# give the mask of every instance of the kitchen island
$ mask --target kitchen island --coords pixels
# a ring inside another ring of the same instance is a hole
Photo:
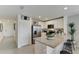
[[[56,36],[51,39],[49,39],[45,37],[40,37],[34,38],[35,42],[35,53],[41,54],[39,53],[43,54],[41,53],[45,54],[49,53],[47,54],[59,54],[63,47],[64,40],[64,36],[56,35],[58,36]]]

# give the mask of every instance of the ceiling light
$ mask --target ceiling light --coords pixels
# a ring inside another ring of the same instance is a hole
[[[38,17],[41,18],[41,16]]]
[[[68,7],[64,7],[64,10],[68,10]]]

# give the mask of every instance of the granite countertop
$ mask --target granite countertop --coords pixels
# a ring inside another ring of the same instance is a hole
[[[64,36],[57,36],[53,37],[53,38],[48,40],[47,38],[42,37],[34,38],[34,40],[43,44],[50,47],[54,48],[58,46],[58,45],[64,41]]]

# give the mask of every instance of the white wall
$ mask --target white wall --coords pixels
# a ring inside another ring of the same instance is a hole
[[[68,16],[64,16],[63,20],[64,18],[64,40],[66,41],[68,38],[68,28],[67,30],[68,25],[67,27],[68,21]]]
[[[25,45],[31,44],[31,20],[23,20],[21,19],[21,15],[18,15],[18,28],[17,26],[18,31],[17,29],[18,34],[16,35],[18,35],[17,40],[18,38],[17,42],[18,40],[18,48],[19,48]]]
[[[1,33],[0,31],[0,34],[4,36],[5,37],[14,36],[15,34],[15,32],[13,24],[16,23],[15,19],[6,19],[2,18],[4,19],[0,19],[0,23],[3,24],[3,29]]]

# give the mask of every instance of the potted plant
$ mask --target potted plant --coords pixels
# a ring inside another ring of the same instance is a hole
[[[70,30],[69,33],[71,36],[71,41],[74,41],[74,36],[76,29],[75,31],[74,25],[76,25],[72,22],[73,23],[69,23]]]
[[[76,25],[72,22],[73,23],[69,23],[70,30],[69,33],[71,36],[71,41],[73,49],[75,50],[74,44],[75,44],[74,36],[75,32],[76,31],[74,26]]]

